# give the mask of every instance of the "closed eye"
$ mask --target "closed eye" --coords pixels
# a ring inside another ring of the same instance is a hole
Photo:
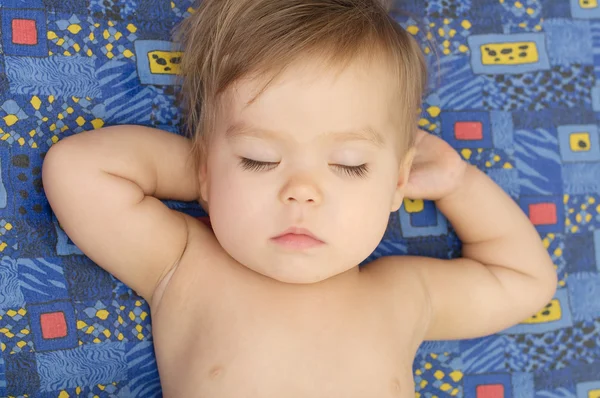
[[[241,167],[245,170],[252,171],[266,171],[274,169],[278,164],[278,162],[263,162],[250,159],[241,157],[240,162]]]
[[[240,160],[240,164],[244,170],[259,172],[260,171],[268,171],[273,169],[277,167],[279,163],[277,162],[266,162],[258,161],[242,157]],[[345,174],[346,176],[353,177],[364,178],[367,176],[369,169],[367,164],[363,164],[358,166],[350,166],[337,164],[333,164],[329,166],[331,166],[341,173]]]
[[[350,177],[364,178],[367,176],[369,169],[367,164],[363,164],[358,166],[350,166],[335,164],[330,165],[338,171]]]

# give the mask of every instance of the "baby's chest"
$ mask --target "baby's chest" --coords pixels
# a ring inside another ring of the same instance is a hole
[[[408,397],[414,394],[411,366],[413,358],[407,336],[385,323],[384,317],[364,314],[360,323],[358,314],[333,314],[316,311],[312,314],[278,313],[268,306],[262,307],[255,303],[251,306],[240,304],[237,308],[209,310],[190,324],[191,318],[181,324],[171,321],[166,325],[157,320],[155,341],[163,385],[175,388],[172,394],[165,390],[165,396],[240,397],[348,397]],[[179,334],[179,339],[170,339],[164,331],[170,327],[195,332]],[[170,345],[171,349],[161,349]]]

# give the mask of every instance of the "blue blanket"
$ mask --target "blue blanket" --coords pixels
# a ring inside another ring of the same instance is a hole
[[[527,213],[553,259],[560,280],[555,298],[537,315],[497,335],[471,340],[423,343],[414,363],[417,397],[600,397],[600,147],[598,125],[600,102],[600,8],[597,0],[406,0],[397,3],[411,16],[396,14],[398,21],[421,42],[432,67],[430,90],[426,97],[420,127],[446,138],[468,161],[488,173]],[[138,124],[181,132],[181,114],[176,105],[173,75],[178,67],[169,42],[171,28],[188,14],[191,0],[0,0],[1,46],[0,69],[0,396],[61,397],[88,396],[111,397],[156,397],[161,395],[153,348],[148,305],[135,293],[87,259],[61,230],[44,197],[40,172],[44,154],[53,143],[68,135],[113,124]],[[415,254],[446,258],[460,255],[460,245],[451,227],[430,202],[406,201],[402,210],[392,216],[385,238],[371,258],[393,254]],[[171,206],[201,217],[199,206],[169,202]]]

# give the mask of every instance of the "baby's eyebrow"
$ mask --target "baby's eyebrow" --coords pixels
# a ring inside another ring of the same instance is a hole
[[[366,141],[378,147],[382,147],[386,144],[383,136],[377,131],[369,126],[362,129],[351,131],[334,131],[323,133],[320,138],[330,139],[336,141]],[[232,123],[225,132],[228,139],[234,139],[242,136],[246,136],[278,141],[285,140],[285,136],[278,132],[256,126],[248,125],[244,123]]]

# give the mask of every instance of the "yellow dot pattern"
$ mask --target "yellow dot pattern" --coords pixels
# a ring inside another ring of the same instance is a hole
[[[544,20],[542,16],[542,7],[539,0],[519,0],[515,1],[511,0],[499,0],[507,15],[511,16],[510,18],[506,18],[503,22],[504,27],[515,33],[526,32],[538,32],[543,30],[543,24]]]
[[[68,20],[62,19],[52,20],[47,31],[47,38],[49,45],[49,56],[57,55],[64,56],[80,56],[89,57],[94,59],[100,57],[110,60],[115,59],[126,59],[135,58],[134,42],[137,38],[136,33],[138,29],[132,22],[105,21],[92,23],[87,20],[81,20],[73,14]]]
[[[566,232],[574,234],[579,232],[592,231],[600,227],[600,205],[598,205],[599,198],[598,195],[575,195],[571,196],[566,196],[565,226]]]
[[[90,343],[97,344],[109,341],[118,342],[144,341],[151,337],[151,326],[148,321],[149,315],[149,310],[144,300],[135,300],[124,303],[98,301],[94,307],[78,307],[76,324],[80,345]]]
[[[94,100],[89,97],[62,97],[58,99],[52,96],[33,95],[27,104],[22,105],[17,114],[10,114],[0,120],[0,140],[12,145],[25,146],[34,149],[39,148],[41,143],[48,145],[56,144],[65,134],[70,134],[86,130],[98,129],[104,125],[104,121],[93,115]],[[33,129],[22,127],[25,123],[31,127],[31,118],[36,118],[37,127]],[[28,114],[28,120],[20,116]]]
[[[33,340],[27,316],[27,310],[24,308],[12,308],[10,309],[0,310],[0,350],[4,355],[15,354],[22,352],[30,352],[34,350]]]
[[[410,20],[405,28],[409,33],[422,39],[425,54],[441,56],[448,55],[467,55],[469,50],[466,38],[468,35],[472,26],[471,22],[465,19],[454,19],[446,18],[440,21],[430,22],[427,27],[422,27],[414,21]]]
[[[462,396],[462,380],[464,376],[462,371],[448,367],[453,355],[447,352],[440,353],[438,352],[430,352],[415,361],[416,368],[414,369],[414,373],[416,396]]]

